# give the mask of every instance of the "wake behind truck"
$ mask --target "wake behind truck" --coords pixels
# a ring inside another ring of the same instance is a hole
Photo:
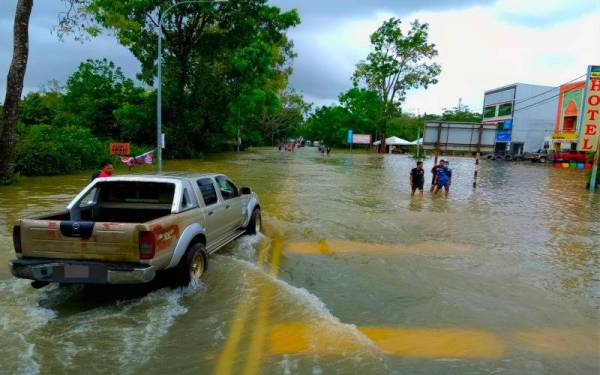
[[[187,285],[191,280],[200,278],[207,268],[209,255],[244,234],[260,233],[261,222],[260,205],[257,195],[248,188],[239,189],[227,176],[219,174],[195,175],[141,175],[97,178],[80,192],[68,205],[64,211],[42,216],[18,220],[13,229],[13,241],[17,259],[10,262],[11,273],[16,277],[34,280],[32,286],[38,288],[53,282],[77,284],[133,284],[151,282],[158,272],[165,273],[177,285]]]

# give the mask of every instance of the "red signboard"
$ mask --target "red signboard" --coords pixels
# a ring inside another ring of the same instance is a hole
[[[128,143],[111,143],[109,146],[110,155],[130,155],[130,144]]]

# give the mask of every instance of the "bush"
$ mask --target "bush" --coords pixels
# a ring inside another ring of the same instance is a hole
[[[23,175],[50,175],[74,172],[79,170],[96,168],[102,160],[107,158],[108,151],[106,145],[92,134],[89,129],[74,126],[58,127],[46,125],[34,125],[19,127],[19,141],[17,147],[17,153],[16,170]]]

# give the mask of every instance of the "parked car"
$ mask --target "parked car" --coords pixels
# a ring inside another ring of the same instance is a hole
[[[584,163],[587,161],[588,157],[585,152],[568,150],[570,151],[565,151],[552,154],[552,160],[559,162],[571,162]]]
[[[201,276],[207,270],[208,256],[243,234],[254,234],[260,231],[261,222],[260,207],[257,195],[245,186],[239,190],[227,176],[219,174],[165,176],[149,175],[97,178],[81,191],[62,212],[18,220],[13,229],[13,241],[17,259],[10,261],[10,269],[15,277],[34,280],[31,285],[37,288],[52,282],[83,284],[126,284],[145,283],[153,280],[158,272],[162,272],[172,280],[175,285],[185,285]]]
[[[488,154],[484,155],[484,158],[488,160],[512,161],[520,161],[524,160],[524,154],[499,153],[490,153],[492,154]]]
[[[550,152],[546,149],[540,149],[535,152],[529,152],[524,154],[523,157],[524,160],[528,160],[532,162],[536,162],[545,163],[551,160],[552,156]]]

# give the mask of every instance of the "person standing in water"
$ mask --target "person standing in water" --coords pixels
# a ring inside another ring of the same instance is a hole
[[[441,159],[439,166],[436,171],[436,187],[434,193],[437,194],[443,187],[445,194],[446,198],[448,196],[452,175],[452,171],[445,165],[445,161]]]
[[[423,162],[417,160],[416,167],[411,170],[409,179],[411,187],[411,197],[414,197],[416,189],[419,189],[419,194],[420,198],[423,198],[424,190],[423,192],[424,186],[424,175]]]
[[[437,183],[437,170],[440,166],[441,163],[445,161],[441,159],[439,163],[434,165],[431,170],[432,178],[430,190],[431,193],[433,193]]]

